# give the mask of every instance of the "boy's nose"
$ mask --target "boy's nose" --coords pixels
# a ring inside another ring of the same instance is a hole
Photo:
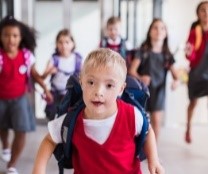
[[[100,86],[96,88],[95,95],[99,97],[103,97],[103,88]]]

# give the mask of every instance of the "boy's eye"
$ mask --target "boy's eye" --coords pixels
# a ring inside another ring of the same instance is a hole
[[[111,84],[107,84],[107,88],[112,88],[114,86]]]
[[[89,85],[93,85],[94,83],[94,82],[90,80],[87,82]]]

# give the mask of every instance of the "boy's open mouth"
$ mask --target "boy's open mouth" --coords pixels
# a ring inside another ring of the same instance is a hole
[[[104,102],[96,101],[92,101],[93,105],[98,106],[102,105],[103,103]]]

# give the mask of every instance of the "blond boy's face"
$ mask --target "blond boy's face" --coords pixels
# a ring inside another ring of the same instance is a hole
[[[116,23],[114,24],[108,25],[107,28],[107,33],[108,37],[112,39],[112,40],[116,40],[116,38],[120,36],[120,34],[121,30],[120,32],[121,28],[120,30],[121,26],[120,23]]]
[[[99,68],[94,68],[87,71],[81,78],[81,84],[83,92],[83,97],[86,107],[85,112],[85,116],[86,118],[97,119],[101,119],[109,117],[114,114],[117,110],[117,105],[116,100],[119,95],[121,95],[125,87],[125,84],[122,79],[120,74],[118,73],[121,72],[115,69],[117,68],[108,67],[102,68],[97,67]]]

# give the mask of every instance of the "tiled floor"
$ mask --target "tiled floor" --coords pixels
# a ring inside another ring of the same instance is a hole
[[[193,130],[194,137],[193,138],[193,143],[190,145],[185,144],[183,140],[184,127],[162,128],[162,133],[158,145],[160,159],[162,163],[166,170],[166,174],[207,174],[208,168],[208,125],[204,126],[195,126]],[[45,125],[39,125],[36,132],[28,134],[27,144],[25,149],[17,166],[18,170],[19,170],[20,174],[30,174],[31,172],[35,156],[36,153],[41,140],[44,136],[47,130]],[[58,174],[56,161],[52,157],[49,163],[47,170],[47,174]],[[3,174],[5,171],[6,165],[1,159],[0,164],[0,174]],[[142,163],[143,173],[148,174],[147,166],[146,161]],[[66,174],[72,174],[72,171],[67,171]]]

